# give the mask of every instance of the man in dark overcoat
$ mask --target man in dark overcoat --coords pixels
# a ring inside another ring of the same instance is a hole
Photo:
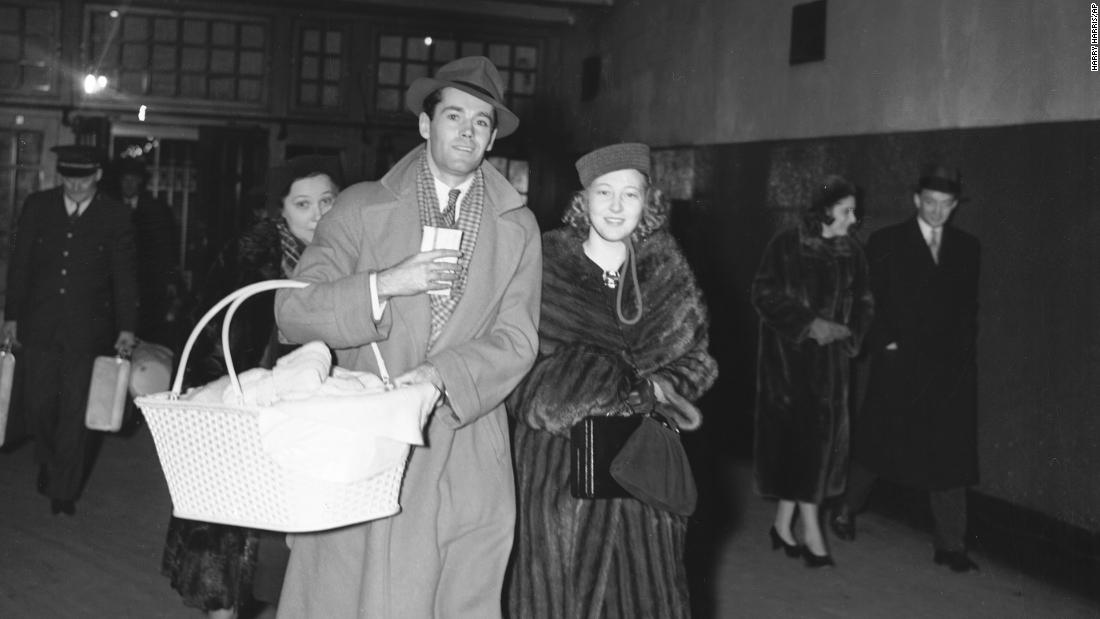
[[[935,526],[934,561],[960,573],[978,568],[966,555],[967,487],[978,482],[976,398],[976,342],[980,248],[978,239],[948,223],[958,204],[961,188],[959,171],[932,164],[923,170],[912,197],[917,212],[911,220],[882,229],[871,236],[867,248],[871,287],[877,310],[867,341],[870,365],[867,392],[862,410],[853,423],[852,462],[845,499],[832,520],[834,532],[843,539],[855,538],[853,515],[865,502],[877,477],[928,491]]]
[[[102,159],[97,149],[76,145],[55,147],[61,186],[29,195],[19,217],[8,274],[9,285],[2,339],[22,349],[20,362],[25,365],[24,404],[29,426],[36,439],[35,457],[39,465],[38,490],[51,499],[51,513],[73,514],[85,472],[88,437],[84,417],[95,356],[129,351],[134,346],[137,305],[133,232],[128,208],[97,191]]]
[[[137,279],[140,298],[137,331],[139,338],[173,347],[177,339],[171,330],[170,312],[180,289],[176,262],[178,246],[177,228],[171,208],[161,199],[155,196],[146,188],[149,176],[146,166],[140,159],[125,158],[117,160],[115,167],[118,177],[120,200],[130,208],[135,235]]]

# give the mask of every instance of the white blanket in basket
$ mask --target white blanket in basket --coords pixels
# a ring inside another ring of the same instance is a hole
[[[338,483],[352,483],[385,471],[403,462],[411,445],[423,445],[423,428],[439,394],[432,384],[420,384],[387,391],[380,378],[372,374],[331,367],[329,351],[322,342],[312,342],[281,358],[272,370],[254,369],[240,375],[243,403],[226,376],[186,395],[187,399],[256,407],[262,447],[278,464],[291,471]]]

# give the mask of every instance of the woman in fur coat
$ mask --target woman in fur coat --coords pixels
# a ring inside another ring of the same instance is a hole
[[[851,357],[855,356],[872,317],[873,304],[867,281],[867,265],[861,246],[847,233],[856,220],[856,187],[839,176],[830,176],[817,186],[811,206],[798,226],[779,233],[768,245],[752,285],[752,301],[760,317],[754,461],[755,488],[761,496],[779,499],[773,527],[769,532],[773,549],[784,548],[788,557],[802,557],[810,568],[833,565],[821,532],[817,508],[824,498],[842,493],[845,488],[849,440],[848,401]],[[802,524],[801,542],[796,541],[792,528],[796,504]]]
[[[707,311],[690,269],[672,237],[662,229],[668,210],[658,190],[649,186],[649,149],[644,144],[618,144],[593,151],[576,162],[584,189],[575,196],[565,219],[569,226],[546,233],[543,238],[544,263],[539,355],[532,370],[509,399],[509,410],[516,420],[513,449],[519,505],[508,605],[511,617],[518,619],[576,617],[687,618],[690,612],[683,557],[687,519],[633,498],[578,499],[571,496],[570,428],[586,416],[631,414],[628,402],[652,392],[657,408],[683,431],[699,428],[702,416],[692,403],[717,379],[717,365],[708,352]]]
[[[284,534],[182,519],[171,518],[162,560],[162,572],[181,596],[185,605],[205,611],[210,617],[235,618],[242,607],[254,599],[262,603],[277,604],[288,553]],[[306,156],[293,159],[269,171],[267,185],[269,218],[262,220],[223,250],[212,267],[199,306],[204,312],[226,295],[242,287],[260,281],[290,277],[321,216],[330,209],[339,190],[340,172],[338,161],[330,157]],[[277,359],[294,347],[280,344],[275,324],[272,292],[255,295],[241,305],[230,329],[230,349],[238,373],[256,367],[271,368]],[[212,320],[197,340],[188,372],[188,384],[201,385],[227,374],[221,339],[221,320]]]

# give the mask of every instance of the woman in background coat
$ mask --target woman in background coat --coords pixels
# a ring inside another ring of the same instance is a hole
[[[288,555],[284,534],[219,524],[171,518],[161,568],[187,606],[198,608],[213,618],[232,618],[253,599],[270,605],[278,602]],[[269,170],[267,184],[269,218],[260,221],[223,250],[212,268],[199,306],[203,312],[228,294],[249,284],[272,279],[289,278],[319,221],[335,201],[341,179],[339,161],[332,157],[302,156]],[[271,368],[276,360],[293,347],[279,343],[274,316],[274,293],[256,295],[241,305],[230,330],[231,353],[238,373],[256,367]],[[221,340],[221,319],[210,322],[196,343],[188,384],[201,385],[227,374]]]
[[[809,567],[833,565],[821,532],[818,507],[824,498],[841,494],[845,488],[849,440],[849,394],[850,360],[857,353],[872,316],[873,304],[868,285],[866,259],[858,243],[847,233],[856,220],[856,187],[840,176],[828,176],[815,189],[813,201],[798,226],[780,232],[768,245],[752,285],[752,301],[760,317],[754,461],[754,482],[759,495],[779,500],[771,535],[773,549],[783,548],[790,557],[803,557]],[[797,542],[792,530],[796,504],[802,523],[802,542]]]

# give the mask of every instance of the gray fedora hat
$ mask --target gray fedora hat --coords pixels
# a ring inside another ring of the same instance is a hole
[[[423,102],[432,92],[445,87],[452,87],[467,93],[492,105],[497,112],[496,128],[498,137],[507,137],[519,127],[519,117],[504,105],[504,84],[497,69],[488,58],[481,56],[471,56],[457,59],[440,67],[434,77],[416,78],[409,87],[406,94],[406,105],[409,110],[417,115],[423,111]]]

